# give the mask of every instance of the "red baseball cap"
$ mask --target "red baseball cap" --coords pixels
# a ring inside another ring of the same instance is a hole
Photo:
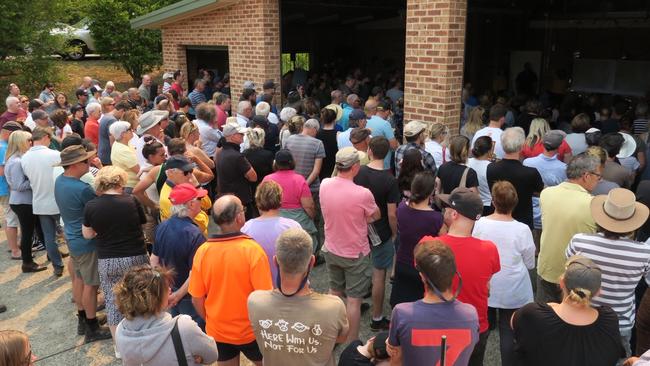
[[[192,185],[188,183],[183,183],[177,185],[173,187],[169,196],[170,201],[175,205],[183,204],[188,202],[193,199],[197,198],[201,198],[207,195],[208,192],[205,190],[200,188],[196,188]]]

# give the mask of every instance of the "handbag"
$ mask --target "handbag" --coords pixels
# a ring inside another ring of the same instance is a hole
[[[180,334],[178,328],[178,317],[177,317],[173,328],[171,332],[171,336],[179,366],[188,366],[187,360],[185,355],[184,348],[182,343]]]

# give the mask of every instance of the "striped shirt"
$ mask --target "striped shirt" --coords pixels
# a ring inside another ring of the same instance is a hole
[[[302,134],[296,134],[288,137],[286,141],[286,147],[291,153],[295,163],[295,172],[307,179],[311,173],[317,159],[323,159],[327,156],[322,141],[310,136]],[[310,189],[312,193],[318,192],[320,185],[320,181],[317,174],[315,180],[310,184]]]
[[[646,276],[648,282],[648,272],[650,268],[650,244],[623,238],[615,240],[605,238],[601,233],[597,234],[577,234],[572,238],[566,251],[567,258],[576,254],[580,254],[590,259],[600,267],[602,274],[601,290],[598,296],[592,299],[592,303],[597,306],[609,306],[617,313],[619,320],[619,327],[621,331],[629,330],[633,327],[635,318],[635,288],[642,277]]]

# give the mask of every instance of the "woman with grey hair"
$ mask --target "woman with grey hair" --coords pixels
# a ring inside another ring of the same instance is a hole
[[[111,161],[113,165],[121,168],[127,172],[128,178],[125,188],[125,192],[130,194],[135,186],[139,182],[138,175],[140,168],[136,156],[136,151],[133,147],[129,145],[129,141],[133,138],[133,131],[129,122],[123,121],[117,121],[110,126],[109,131],[115,141],[111,148]]]
[[[264,149],[265,141],[265,132],[262,128],[256,127],[247,131],[246,135],[248,139],[249,146],[243,153],[257,174],[257,182],[251,182],[251,189],[254,195],[260,182],[262,182],[263,178],[273,172],[272,168],[274,156],[271,151]]]

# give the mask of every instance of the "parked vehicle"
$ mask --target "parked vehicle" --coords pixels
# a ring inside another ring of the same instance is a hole
[[[81,60],[88,54],[95,52],[95,44],[88,28],[88,19],[83,19],[74,25],[58,23],[56,28],[52,29],[51,34],[56,35],[62,35],[66,40],[66,45],[69,46],[69,50],[60,52],[63,57],[73,60]]]

